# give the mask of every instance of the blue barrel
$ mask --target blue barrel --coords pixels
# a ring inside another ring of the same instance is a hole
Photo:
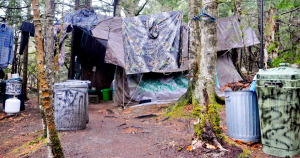
[[[70,82],[66,82],[62,83],[58,83],[54,84],[54,112],[56,128],[58,130],[76,130],[85,129],[86,127],[87,110],[86,103],[86,98],[88,91],[88,86],[86,83]]]
[[[255,142],[260,141],[260,136],[261,138],[260,132],[259,113],[258,106],[257,97],[255,93],[253,91],[249,90],[245,90],[234,92],[230,90],[225,90],[225,98],[226,112],[227,130],[228,136],[229,136],[235,140],[240,140],[244,142]]]

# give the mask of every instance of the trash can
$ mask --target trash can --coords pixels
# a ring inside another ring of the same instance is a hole
[[[258,99],[260,118],[261,136],[263,147],[263,151],[267,154],[281,157],[292,156],[300,154],[300,70],[295,68],[288,67],[288,64],[283,63],[277,68],[273,68],[261,71],[257,74],[256,87]]]
[[[86,103],[85,101],[86,105],[86,114],[87,118],[86,119],[86,123],[90,122],[89,121],[89,114],[88,110],[89,104],[89,100],[88,102],[89,97],[88,94],[90,93],[86,93]],[[78,83],[84,83],[88,84],[88,87],[91,86],[91,81],[87,80],[66,80],[66,82],[78,82],[76,83],[80,82]],[[89,91],[89,87],[87,90]]]
[[[56,128],[58,130],[75,130],[84,129],[86,128],[86,124],[87,112],[86,114],[87,107],[86,100],[88,85],[85,83],[69,82],[66,82],[62,83],[58,83],[54,84],[54,107],[55,105],[54,112]]]
[[[107,101],[110,100],[111,96],[111,89],[107,88],[109,89],[102,89],[103,99],[103,101]]]
[[[225,90],[225,98],[226,114],[227,130],[228,136],[229,136],[235,140],[240,140],[244,142],[255,142],[260,141],[260,137],[259,116],[257,99],[256,95],[253,91],[249,90],[245,90],[239,91],[234,92],[229,89]]]
[[[22,83],[22,79],[20,78],[15,78],[11,79],[2,81],[1,86],[2,103],[2,107],[4,110],[5,106],[5,101],[8,99],[13,97],[13,95],[10,95],[6,94],[6,83],[12,81],[18,81]],[[24,94],[21,88],[21,94],[19,95],[17,95],[17,97],[21,102],[20,109],[21,111],[25,110],[25,107]]]

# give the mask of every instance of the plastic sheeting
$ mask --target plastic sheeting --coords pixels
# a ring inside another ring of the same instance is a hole
[[[91,34],[91,30],[98,24],[98,19],[96,13],[92,10],[83,9],[70,13],[65,14],[64,17],[63,21],[64,23],[68,23],[74,25],[75,25],[82,28],[86,33]],[[61,23],[61,19],[55,24],[56,25],[60,25]]]
[[[246,24],[245,20],[240,23],[238,22],[238,18],[236,15],[230,17],[222,18],[217,20],[217,37],[218,35],[217,50],[220,51],[225,50],[229,50],[233,48],[240,48],[244,47],[243,38],[244,38],[246,47],[260,43],[252,28]],[[243,27],[243,30],[239,29]],[[244,34],[244,37],[241,36]]]
[[[123,43],[125,56],[125,69],[127,74],[134,74],[141,73],[152,72],[160,70],[169,70],[178,69],[180,64],[181,49],[180,47],[182,23],[183,19],[183,15],[182,11],[172,11],[163,13],[148,15],[134,17],[124,18],[122,22]]]
[[[218,54],[217,63],[217,67],[216,65],[218,80],[220,88],[224,87],[228,82],[237,82],[241,80],[243,80],[242,79],[232,62],[231,58],[226,54],[222,53],[224,52],[219,52]]]
[[[130,92],[130,96],[135,100],[146,100],[150,99],[152,101],[150,102],[157,101],[175,100],[181,97],[187,90],[189,81],[188,78],[184,78],[184,77],[183,73],[173,73],[170,75],[166,75],[154,73],[149,73],[147,74],[140,74],[128,75],[128,81]],[[136,86],[139,85],[138,87]]]

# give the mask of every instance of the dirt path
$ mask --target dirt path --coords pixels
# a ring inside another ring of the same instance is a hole
[[[187,151],[187,147],[191,144],[191,139],[194,133],[193,124],[194,120],[185,118],[169,120],[164,120],[165,117],[146,117],[138,119],[135,117],[143,115],[151,114],[162,115],[165,111],[164,105],[151,105],[126,109],[122,110],[121,108],[112,106],[112,102],[102,102],[99,104],[90,105],[89,109],[90,119],[86,129],[75,131],[60,131],[59,133],[65,156],[74,158],[91,157],[121,157],[123,158],[148,157],[205,157],[211,155],[218,155],[218,151],[214,149],[200,150],[191,152]],[[0,157],[38,157],[40,158],[47,157],[47,149],[45,139],[30,144],[28,144],[42,135],[42,124],[38,107],[36,101],[32,100],[26,103],[26,110],[22,112],[16,117],[6,118],[0,121]],[[263,153],[261,144],[248,145],[237,142],[237,144],[251,152],[251,157],[272,157]],[[238,157],[243,150],[236,147],[223,144],[229,150],[223,157]],[[226,135],[226,120],[225,109],[219,112],[223,134]],[[5,114],[0,111],[0,119]],[[229,138],[233,143],[233,140]]]

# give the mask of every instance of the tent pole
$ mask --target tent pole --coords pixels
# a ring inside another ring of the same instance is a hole
[[[264,7],[263,0],[261,0],[261,41],[260,56],[260,69],[263,69],[263,65],[261,64],[263,64],[262,59],[263,61],[263,11],[264,13],[263,9]]]

